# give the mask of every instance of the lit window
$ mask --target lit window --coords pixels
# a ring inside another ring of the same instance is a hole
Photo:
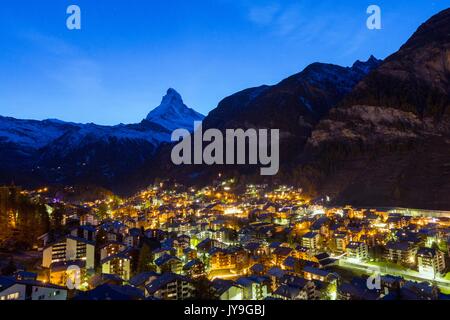
[[[19,293],[12,293],[14,294],[9,294],[6,299],[9,300],[15,300],[19,299]]]

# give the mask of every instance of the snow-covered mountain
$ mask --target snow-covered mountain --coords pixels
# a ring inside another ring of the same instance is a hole
[[[35,149],[43,147],[61,136],[69,130],[79,128],[79,125],[70,123],[60,122],[53,120],[36,121],[34,120],[23,120],[7,117],[0,117],[0,144],[8,143],[15,144],[25,147]]]
[[[190,108],[185,105],[181,96],[176,90],[170,88],[165,96],[164,96],[160,105],[148,114],[146,120],[150,122],[156,123],[172,131],[181,128],[188,128],[193,130],[194,121],[201,121],[205,118],[203,115]]]
[[[192,129],[194,121],[200,121],[205,117],[184,104],[180,94],[171,87],[163,98],[161,105],[154,109],[141,123],[124,125],[124,124],[113,126],[103,126],[90,123],[88,124],[80,124],[51,119],[41,121],[16,119],[9,117],[4,117],[0,116],[0,143],[4,144],[6,143],[15,144],[34,149],[39,149],[47,146],[51,143],[58,144],[58,140],[64,140],[66,145],[72,147],[85,143],[90,140],[97,139],[106,141],[111,138],[129,140],[143,140],[156,145],[162,142],[166,142],[170,141],[170,135],[173,130],[179,128]]]
[[[181,128],[192,130],[194,121],[203,119],[202,115],[187,107],[183,102],[180,94],[173,89],[169,89],[160,106],[153,110],[146,119],[139,123],[133,124],[122,124],[114,126],[104,126],[93,124],[76,124],[53,119],[41,121],[31,120],[23,120],[0,116],[0,151],[2,155],[0,162],[0,183],[8,183],[13,181],[27,185],[32,184],[34,178],[41,183],[93,183],[105,186],[109,186],[126,177],[128,173],[150,159],[161,144],[170,142],[171,134],[174,129]]]

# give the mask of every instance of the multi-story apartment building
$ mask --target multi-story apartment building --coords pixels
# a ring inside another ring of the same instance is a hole
[[[341,254],[345,252],[348,244],[348,236],[344,233],[336,233],[334,237],[335,240],[336,252]]]
[[[52,263],[61,262],[67,262],[81,260],[85,262],[85,266],[87,270],[92,270],[95,266],[95,242],[69,235],[60,240],[44,248],[43,255],[42,267],[49,269]]]
[[[315,232],[309,232],[302,236],[302,246],[307,248],[311,250],[312,252],[316,252],[318,251],[320,247],[320,242],[319,244],[320,238],[320,234]]]
[[[420,273],[432,276],[436,276],[438,274],[442,274],[445,270],[446,266],[445,265],[445,259],[444,254],[440,251],[433,248],[420,248],[417,253],[417,260],[418,268]]]
[[[154,261],[155,264],[157,268],[157,271],[162,273],[167,272],[171,272],[177,274],[181,274],[183,266],[182,261],[178,258],[174,256],[167,254],[165,254]]]
[[[13,277],[0,277],[0,301],[5,300],[67,300],[67,289],[63,287],[53,285],[40,282],[35,279],[20,279]]]
[[[120,242],[109,242],[100,247],[100,260],[103,260],[108,257],[119,253],[125,250],[127,247],[126,245]]]
[[[362,261],[366,260],[369,258],[368,245],[362,242],[352,242],[348,244],[346,249],[347,255],[350,258]]]
[[[172,273],[164,273],[151,281],[150,283],[146,285],[146,291],[145,293],[146,297],[153,297],[158,299],[167,300],[185,300],[193,298],[194,292],[194,288],[189,278],[179,275]]]
[[[416,261],[416,254],[418,249],[417,246],[408,242],[389,242],[386,246],[385,258],[390,261],[407,265],[415,265]]]
[[[111,255],[102,260],[101,259],[102,273],[105,274],[111,274],[119,276],[122,280],[129,280],[131,276],[131,258],[127,251],[112,255]]]

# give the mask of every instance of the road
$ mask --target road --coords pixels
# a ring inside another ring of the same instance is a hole
[[[366,273],[372,273],[377,272],[383,275],[389,275],[400,276],[407,280],[417,281],[421,282],[425,281],[429,282],[433,282],[441,289],[448,291],[450,290],[450,280],[447,280],[441,277],[432,278],[428,278],[424,276],[418,272],[413,270],[405,270],[401,268],[387,267],[382,267],[368,263],[362,262],[350,261],[343,258],[339,260],[339,266],[346,269],[352,270],[357,270],[362,271]]]

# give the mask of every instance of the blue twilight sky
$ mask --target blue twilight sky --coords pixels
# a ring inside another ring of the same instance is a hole
[[[309,64],[316,61],[350,65],[357,59],[366,60],[372,53],[379,58],[384,58],[398,49],[421,24],[434,14],[450,6],[450,0],[333,0],[69,0],[2,0],[0,4],[0,115],[31,119],[56,118],[67,121],[106,124],[131,123],[139,121],[158,104],[169,86],[181,92],[186,104],[205,114],[215,107],[222,98],[242,89],[263,84],[274,84],[286,77],[300,71]],[[66,8],[73,3],[79,5],[82,11],[82,31],[69,31],[66,27]],[[382,8],[382,30],[371,31],[366,28],[366,8],[373,3]]]

